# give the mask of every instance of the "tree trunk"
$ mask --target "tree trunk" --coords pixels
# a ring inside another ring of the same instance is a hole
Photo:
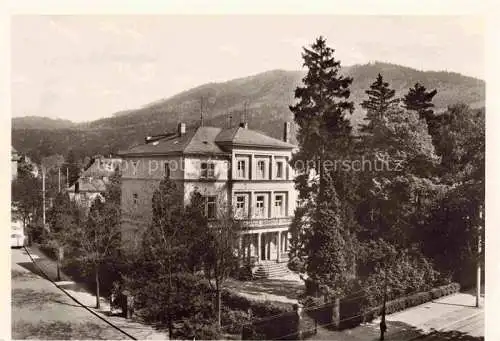
[[[336,297],[333,302],[334,303],[332,307],[332,322],[331,320],[332,325],[335,330],[338,330],[340,325],[340,299]]]
[[[217,303],[217,323],[219,328],[221,328],[221,291],[219,286],[219,282],[220,281],[216,280],[216,285]]]
[[[96,265],[95,269],[95,273],[96,291],[96,309],[100,309],[100,292],[99,273],[99,269],[98,265]]]
[[[172,340],[173,338],[173,334],[172,313],[172,306],[171,302],[172,288],[172,274],[170,258],[169,257],[168,277],[169,275],[168,290],[168,321],[169,339]]]

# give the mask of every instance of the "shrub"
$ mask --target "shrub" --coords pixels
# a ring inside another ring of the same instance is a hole
[[[222,330],[227,333],[241,335],[243,326],[250,322],[250,315],[246,312],[242,310],[232,310],[224,306],[222,312],[221,320],[222,326]]]
[[[416,306],[447,295],[458,292],[460,289],[460,285],[457,283],[453,283],[438,287],[426,292],[420,292],[409,296],[396,299],[390,301],[386,303],[386,313],[389,314],[404,310],[408,308]],[[382,313],[382,306],[380,305],[374,308],[368,309],[364,314],[364,321],[371,321]]]
[[[319,292],[319,287],[312,279],[308,278],[306,279],[305,280],[305,295],[308,296],[317,296],[317,295]]]
[[[413,292],[430,290],[439,280],[438,274],[434,269],[431,263],[424,257],[418,254],[411,254],[406,251],[400,251],[397,257],[397,261],[386,269],[378,267],[364,280],[366,303],[366,307],[372,307],[381,303],[383,299],[385,283],[387,279],[387,285],[390,290],[387,297],[390,299],[407,295]],[[387,278],[385,276],[385,271],[387,271]]]
[[[222,301],[224,305],[231,309],[236,310],[241,310],[247,312],[251,309],[252,313],[252,317],[257,318],[265,317],[280,314],[291,311],[291,304],[277,302],[263,301],[259,301],[251,300],[247,298],[237,294],[229,290],[222,290]]]
[[[235,269],[231,276],[241,281],[250,281],[254,279],[253,273],[253,269],[255,264],[255,260],[249,259],[244,261],[244,263],[239,266],[239,267]]]
[[[298,327],[298,317],[295,311],[292,311],[292,305],[287,303],[264,301],[255,301],[236,294],[228,290],[222,291],[222,300],[225,308],[235,310],[231,313],[227,314],[226,318],[245,318],[254,320],[251,324],[242,324],[241,327],[235,327],[232,331],[241,330],[242,338],[255,340],[262,339],[274,339],[290,334],[293,336]]]
[[[27,230],[32,242],[39,244],[43,244],[47,241],[48,237],[48,233],[46,229],[40,224],[34,224],[32,225],[28,225]]]
[[[301,273],[305,271],[305,261],[301,259],[298,257],[292,257],[289,261],[287,265],[288,267],[291,271]]]

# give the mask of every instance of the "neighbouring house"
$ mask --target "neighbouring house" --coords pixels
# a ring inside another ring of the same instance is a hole
[[[11,149],[11,180],[15,180],[17,178],[18,164],[21,158],[17,150],[12,146]]]
[[[118,158],[107,158],[100,156],[96,156],[88,163],[82,171],[78,179],[67,189],[70,199],[78,203],[80,206],[88,209],[97,197],[104,201],[103,193],[106,191],[106,187],[109,182],[110,177],[115,173],[116,169],[120,167],[122,160]]]
[[[137,243],[142,233],[146,232],[152,217],[152,197],[161,180],[166,177],[178,182],[183,191],[185,204],[189,203],[192,192],[196,190],[205,197],[206,215],[210,218],[215,218],[218,203],[224,202],[233,206],[236,218],[245,220],[249,228],[240,238],[241,251],[246,257],[255,259],[258,263],[282,263],[288,260],[289,238],[289,228],[296,205],[297,195],[294,185],[292,170],[289,164],[295,145],[289,143],[290,133],[290,123],[286,122],[282,141],[250,129],[243,123],[236,127],[225,129],[215,127],[203,126],[187,131],[184,122],[178,125],[177,133],[147,137],[145,143],[118,153],[123,158],[122,169],[122,237],[124,243]]]
[[[21,155],[20,158],[19,162],[22,163],[29,165],[31,165],[32,169],[31,174],[37,179],[40,174],[39,166],[36,163],[32,161],[30,157],[26,155]]]

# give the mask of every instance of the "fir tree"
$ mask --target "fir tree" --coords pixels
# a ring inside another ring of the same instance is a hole
[[[298,128],[297,139],[301,148],[299,152],[295,154],[293,162],[297,164],[300,160],[304,164],[309,160],[324,159],[337,156],[347,148],[351,128],[348,116],[354,111],[353,101],[348,101],[352,79],[339,74],[340,70],[340,62],[333,57],[334,50],[326,45],[326,40],[320,36],[311,47],[311,49],[304,48],[302,56],[304,60],[304,66],[309,69],[303,80],[304,87],[297,87],[295,91],[295,98],[299,100],[296,105],[289,107],[294,114],[294,118]],[[309,186],[308,181],[309,174],[304,173],[297,177],[296,182],[301,198],[308,198],[310,194],[321,190],[322,184],[321,168],[316,170],[320,177],[319,187]]]
[[[334,187],[330,174],[325,174],[325,190],[319,203],[311,223],[311,227],[310,235],[306,244],[306,249],[308,254],[306,266],[307,272],[310,277],[320,289],[322,294],[328,299],[337,298],[347,293],[348,284],[353,277],[356,250],[355,247],[354,237],[350,232],[349,226],[344,223],[342,207]]]
[[[368,111],[365,120],[369,122],[362,125],[361,130],[363,132],[373,133],[373,131],[382,121],[388,109],[398,104],[401,101],[395,97],[395,90],[391,89],[388,82],[384,82],[382,75],[378,74],[376,81],[370,85],[370,88],[364,92],[368,95],[368,99],[363,101],[360,105]]]
[[[344,198],[337,197],[338,177],[330,176],[335,172],[326,168],[325,160],[336,160],[347,156],[351,146],[351,128],[348,116],[353,112],[353,102],[349,101],[352,78],[341,76],[340,71],[340,62],[333,57],[334,50],[327,46],[324,37],[319,37],[310,49],[304,48],[303,59],[308,71],[303,81],[304,86],[296,89],[295,98],[299,100],[297,104],[290,107],[298,127],[297,137],[300,147],[299,152],[295,154],[292,162],[300,174],[295,179],[300,198],[306,203],[297,213],[299,217],[295,218],[293,231],[294,251],[292,256],[299,258],[305,253],[309,255],[306,265],[306,272],[316,285],[323,288],[326,297],[330,298],[343,292],[346,288],[345,275],[352,273],[355,252],[352,247],[346,247],[350,226],[345,224]],[[307,169],[298,169],[300,164],[307,165],[312,160],[317,161],[314,172]],[[312,174],[316,174],[317,181],[311,181]],[[312,228],[304,230],[306,224]],[[304,248],[303,253],[296,248]]]
[[[403,99],[404,107],[408,110],[418,111],[419,117],[426,120],[428,125],[434,117],[434,111],[431,109],[435,106],[433,105],[432,100],[437,93],[437,90],[428,91],[424,86],[417,82],[414,87],[409,89],[409,92],[405,95]]]
[[[153,216],[150,230],[145,234],[144,244],[145,258],[155,267],[157,267],[155,271],[167,278],[167,303],[167,324],[169,331],[169,337],[173,338],[173,318],[172,303],[173,289],[172,280],[174,273],[182,269],[183,257],[185,249],[183,244],[178,242],[183,229],[183,199],[180,190],[172,180],[166,178],[161,181],[158,189],[154,192],[152,200],[152,208]]]

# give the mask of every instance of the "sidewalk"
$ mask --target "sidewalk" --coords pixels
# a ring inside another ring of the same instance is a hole
[[[475,308],[475,297],[468,293],[457,293],[397,313],[386,315],[387,329],[385,336],[385,341],[406,341],[422,336],[434,330],[446,332],[455,332],[461,336],[452,338],[435,336],[432,340],[482,340],[484,336],[484,298],[481,298],[481,308]],[[349,330],[339,331],[331,331],[324,328],[318,328],[318,333],[310,339],[319,340],[360,341],[379,340],[380,334],[379,324],[380,318]]]
[[[37,265],[45,272],[47,276],[81,303],[113,324],[139,340],[168,340],[168,332],[163,333],[157,330],[152,326],[129,320],[123,317],[110,315],[110,302],[105,298],[101,296],[100,300],[101,307],[98,311],[95,307],[96,301],[96,296],[90,292],[84,285],[75,282],[68,276],[61,272],[61,281],[56,283],[57,271],[57,267],[56,262],[48,257],[34,245],[28,248]]]

